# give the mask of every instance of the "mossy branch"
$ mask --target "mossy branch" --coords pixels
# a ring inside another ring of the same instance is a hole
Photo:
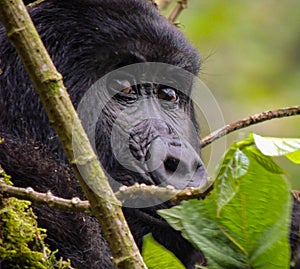
[[[146,268],[123,215],[120,202],[116,198],[110,187],[106,177],[84,131],[82,126],[62,81],[62,76],[58,73],[41,41],[39,36],[24,5],[22,0],[0,0],[0,18],[7,31],[7,36],[17,51],[30,78],[41,100],[50,122],[57,133],[66,154],[74,172],[91,205],[92,212],[97,218],[102,228],[103,234],[109,245],[113,256],[115,265],[119,268],[128,269],[137,269]]]
[[[83,201],[76,197],[70,199],[66,199],[54,196],[51,192],[43,193],[35,191],[30,187],[26,188],[16,187],[6,184],[0,177],[0,193],[5,197],[14,197],[22,200],[26,200],[31,202],[35,205],[45,205],[66,211],[74,211],[79,212],[90,213],[90,205],[88,201]]]

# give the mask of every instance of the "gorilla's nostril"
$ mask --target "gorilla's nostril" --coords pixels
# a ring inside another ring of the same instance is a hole
[[[168,157],[170,158],[167,158],[164,162],[165,169],[170,172],[175,172],[178,166],[180,161],[177,159],[172,157]]]

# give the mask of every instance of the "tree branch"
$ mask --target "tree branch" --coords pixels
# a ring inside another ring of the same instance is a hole
[[[137,200],[141,198],[145,199],[154,197],[163,200],[167,200],[171,199],[174,203],[178,203],[184,200],[197,199],[204,199],[212,189],[213,185],[213,181],[210,179],[205,185],[198,188],[190,187],[183,190],[178,190],[171,186],[166,187],[166,188],[154,186],[150,186],[143,184],[138,184],[128,187],[123,186],[115,195],[118,199],[124,203],[133,200]],[[45,193],[34,191],[31,187],[27,188],[16,187],[6,184],[3,179],[0,178],[0,193],[5,197],[14,197],[19,199],[31,201],[35,205],[46,205],[55,208],[70,211],[83,212],[87,214],[91,214],[90,205],[88,201],[83,201],[76,197],[71,199],[65,199],[54,196],[51,192]]]
[[[127,187],[125,186],[121,187],[119,191],[115,193],[116,197],[123,203],[127,202],[131,200],[138,200],[142,198],[143,200],[150,199],[154,197],[164,201],[165,200],[170,200],[175,203],[178,203],[184,200],[197,199],[202,199],[206,197],[213,187],[213,180],[209,178],[205,185],[198,187],[189,187],[185,189],[181,190],[176,189],[172,186],[162,187],[154,186],[156,185],[135,184],[132,186]]]
[[[0,192],[3,196],[8,197],[14,197],[22,200],[26,200],[30,201],[35,205],[47,205],[47,206],[68,211],[78,211],[86,213],[90,213],[90,205],[88,201],[83,201],[76,197],[69,200],[54,196],[51,192],[45,193],[38,192],[34,191],[31,187],[26,188],[16,187],[6,184],[0,177]]]
[[[202,149],[216,140],[228,134],[240,129],[248,127],[252,125],[276,118],[280,118],[292,116],[300,115],[300,106],[292,106],[294,107],[290,107],[273,110],[265,111],[258,114],[253,115],[233,123],[227,125],[213,132],[207,136],[202,139],[201,140],[200,142]]]

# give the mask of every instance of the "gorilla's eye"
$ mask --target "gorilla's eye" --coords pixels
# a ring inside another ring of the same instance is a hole
[[[176,92],[177,91],[171,88],[165,87],[159,89],[157,95],[158,93],[158,98],[164,100],[171,102],[175,102],[176,101],[178,97]]]

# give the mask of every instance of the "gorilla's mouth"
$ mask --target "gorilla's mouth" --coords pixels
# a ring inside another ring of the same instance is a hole
[[[144,193],[137,196],[127,197],[123,202],[123,210],[125,214],[131,221],[142,224],[146,226],[153,225],[151,226],[170,228],[170,227],[166,220],[160,216],[157,212],[159,210],[168,209],[178,204],[170,200],[172,199],[171,195],[168,197],[157,196],[150,192],[148,193]],[[151,185],[163,187],[167,185],[160,182],[162,180],[157,180],[157,177],[155,177],[155,173],[151,173],[139,174],[131,172],[129,176],[128,170],[124,169],[122,174],[120,171],[122,169],[118,169],[118,174],[113,175],[118,179],[121,178],[123,179],[116,182],[121,182],[126,186],[130,186],[134,185],[133,182],[137,182],[141,184]],[[198,184],[200,183],[206,182],[206,178],[203,179],[201,176],[197,175],[196,186],[200,186],[204,184]],[[192,180],[192,188],[195,182]],[[156,183],[161,183],[160,186]]]

